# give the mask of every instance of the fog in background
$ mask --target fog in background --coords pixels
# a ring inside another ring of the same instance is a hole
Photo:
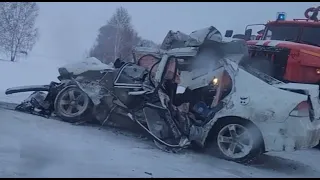
[[[92,47],[98,33],[98,30],[111,16],[115,12],[116,8],[121,6],[127,9],[132,17],[132,23],[141,37],[160,43],[169,30],[178,30],[187,33],[189,33],[195,30],[213,25],[223,33],[228,29],[232,29],[237,33],[243,33],[246,25],[254,23],[265,23],[269,20],[275,20],[277,12],[287,12],[287,19],[298,18],[304,18],[304,12],[307,8],[320,5],[315,2],[301,2],[297,3],[291,2],[226,2],[205,2],[201,3],[181,2],[135,2],[133,3],[125,2],[45,2],[39,2],[40,11],[37,23],[40,33],[39,39],[29,56],[51,61],[60,61],[67,62],[76,61],[84,57],[86,52]]]

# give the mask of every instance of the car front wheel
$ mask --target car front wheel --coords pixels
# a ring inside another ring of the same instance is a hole
[[[73,123],[78,122],[84,120],[90,111],[91,107],[91,101],[87,94],[77,87],[75,86],[71,86],[65,88],[59,92],[55,100],[54,106],[56,115],[63,119],[62,120]]]

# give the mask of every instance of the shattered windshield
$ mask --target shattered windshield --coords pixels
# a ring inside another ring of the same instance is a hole
[[[268,25],[264,40],[278,40],[285,41],[298,42],[298,39],[299,36],[301,33],[300,42],[304,44],[307,44],[315,46],[320,46],[320,27],[303,27],[295,25]]]
[[[267,30],[264,39],[267,40],[276,40],[287,41],[296,42],[299,35],[300,27],[295,25],[285,25],[278,26],[280,25],[276,25],[270,26],[270,24],[267,28]]]

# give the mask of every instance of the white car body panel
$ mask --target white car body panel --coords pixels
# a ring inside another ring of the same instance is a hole
[[[238,64],[241,59],[247,56],[247,47],[245,43],[240,40],[235,40],[229,39],[226,41],[219,37],[222,35],[213,27],[195,31],[188,36],[180,32],[169,32],[162,45],[163,49],[175,46],[179,46],[179,43],[173,43],[172,46],[168,45],[172,37],[176,35],[175,40],[186,43],[186,45],[199,46],[206,40],[206,34],[208,39],[216,42],[216,45],[220,43],[223,49],[224,44],[231,43],[224,50],[223,58],[215,53],[216,49],[210,48],[200,50],[198,54],[193,55],[191,49],[181,48],[184,55],[173,52],[179,52],[177,47],[173,50],[162,51],[160,56],[162,59],[157,70],[155,81],[159,83],[161,79],[168,56],[169,52],[176,57],[188,55],[194,56],[197,66],[192,72],[181,72],[180,79],[181,79],[179,93],[183,93],[185,88],[194,89],[206,86],[215,77],[219,77],[224,70],[228,72],[233,84],[231,92],[222,100],[225,104],[223,108],[215,114],[215,117],[208,123],[204,127],[204,134],[197,141],[204,145],[207,137],[211,129],[219,119],[226,117],[239,117],[250,121],[257,126],[261,133],[266,151],[278,151],[302,149],[313,147],[319,143],[320,135],[320,105],[318,101],[319,90],[317,86],[302,84],[296,84],[292,83],[286,84],[276,80],[277,84],[269,84],[239,67]],[[290,112],[300,103],[308,100],[308,95],[311,100],[315,118],[313,121],[308,117],[295,117],[289,116]],[[289,90],[304,90],[305,94],[300,94]],[[234,43],[234,48],[232,43],[237,41],[239,43]]]
[[[226,104],[224,108],[218,112],[207,126],[209,130],[219,118],[234,116],[243,118],[251,121],[258,127],[263,137],[266,152],[267,151],[281,151],[285,150],[290,151],[297,149],[311,148],[318,144],[320,139],[320,121],[316,120],[312,123],[309,117],[293,117],[289,116],[290,113],[300,102],[308,100],[308,96],[280,89],[278,85],[273,86],[266,83],[242,69],[239,68],[234,77],[234,87],[231,93],[223,100]],[[315,106],[313,107],[320,105],[317,101]],[[296,89],[300,89],[300,87],[296,85]],[[303,87],[307,90],[307,85]],[[285,87],[284,83],[281,87]]]
[[[305,93],[310,96],[310,100],[311,100],[314,111],[315,119],[319,120],[320,118],[320,111],[319,94],[319,87],[318,85],[306,84],[292,83],[288,83],[286,84],[282,84],[274,85],[274,86],[282,89],[295,90],[304,90]]]

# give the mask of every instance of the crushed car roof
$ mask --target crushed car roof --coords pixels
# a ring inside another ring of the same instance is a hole
[[[143,54],[151,54],[160,58],[163,54],[172,55],[178,57],[186,57],[195,56],[200,53],[201,55],[205,51],[215,51],[215,53],[210,53],[209,57],[216,59],[218,55],[221,58],[227,58],[234,62],[234,63],[238,64],[242,58],[248,56],[248,51],[247,46],[245,41],[240,39],[227,38],[223,38],[221,33],[215,27],[212,26],[205,28],[194,31],[189,35],[179,31],[175,32],[170,30],[165,37],[159,49],[154,48],[138,47],[134,49],[136,53]],[[200,58],[196,58],[199,60]]]

